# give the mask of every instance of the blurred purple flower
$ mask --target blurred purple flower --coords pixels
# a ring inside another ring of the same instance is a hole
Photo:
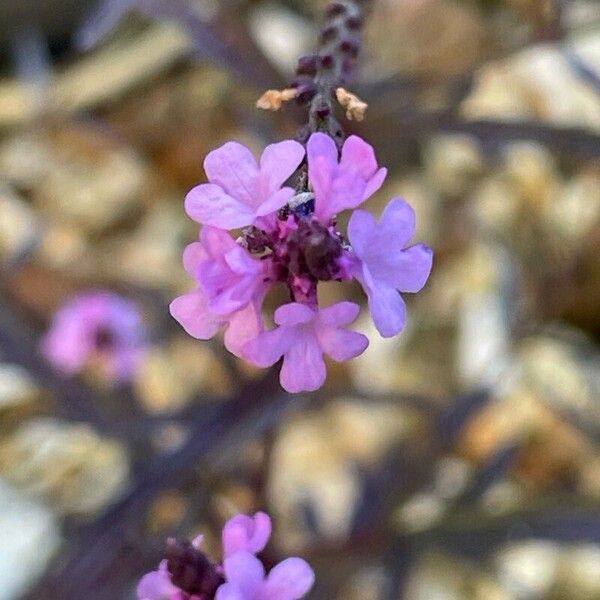
[[[224,571],[226,582],[217,589],[216,600],[298,600],[306,595],[314,583],[314,573],[310,566],[302,558],[289,558],[274,566],[266,577],[263,564],[253,554],[246,552],[237,552],[224,560]]]
[[[252,517],[238,514],[225,524],[222,535],[224,560],[224,565],[212,563],[201,550],[202,535],[190,542],[171,539],[167,541],[166,559],[161,562],[158,569],[145,575],[138,584],[137,593],[139,600],[192,600],[235,599],[294,600],[303,596],[313,584],[314,574],[306,562],[298,558],[289,558],[273,568],[265,580],[264,568],[255,554],[263,550],[271,534],[271,520],[267,514],[259,512]]]
[[[304,149],[298,142],[287,140],[266,147],[258,164],[249,149],[236,142],[229,142],[207,155],[204,164],[205,171],[210,183],[198,185],[187,194],[185,204],[187,214],[199,223],[225,229],[232,229],[256,224],[270,230],[275,226],[275,220],[267,218],[285,205],[294,194],[294,189],[281,186],[295,171],[304,157]]]
[[[141,314],[135,303],[116,294],[105,291],[92,291],[75,297],[57,311],[50,328],[41,341],[41,350],[44,356],[59,370],[66,374],[71,375],[83,370],[92,361],[98,361],[108,379],[115,380],[126,380],[130,378],[139,364],[144,352],[146,335]]]
[[[356,319],[360,309],[358,305],[350,302],[342,302],[323,309],[312,308],[304,304],[292,303],[281,306],[275,312],[275,322],[280,326],[272,330],[262,333],[252,340],[246,343],[243,349],[243,356],[252,363],[262,367],[271,366],[283,356],[283,363],[280,375],[280,381],[283,388],[290,392],[313,391],[322,386],[326,376],[326,369],[323,357],[324,353],[339,362],[353,358],[361,354],[368,345],[368,339],[363,335],[343,328]]]
[[[369,306],[377,329],[383,337],[390,337],[399,333],[404,327],[406,319],[406,307],[399,292],[418,292],[423,288],[431,272],[433,256],[432,250],[423,244],[407,247],[415,232],[415,212],[403,199],[395,198],[387,205],[378,224],[371,214],[363,210],[357,210],[352,214],[348,227],[348,236],[355,254],[359,260],[355,273],[368,297]]]
[[[309,181],[315,194],[315,215],[320,222],[327,226],[331,218],[343,210],[357,207],[380,188],[387,174],[387,169],[378,167],[373,148],[358,136],[350,136],[344,143],[339,161],[337,147],[333,139],[323,133],[314,133],[308,141],[307,149]]]

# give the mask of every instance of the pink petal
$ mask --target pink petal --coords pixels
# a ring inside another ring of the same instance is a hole
[[[315,577],[313,571],[306,561],[295,557],[291,557],[279,563],[271,570],[263,587],[261,595],[261,600],[298,600],[307,594],[313,586]]]
[[[310,184],[315,194],[315,209],[317,217],[321,218],[320,211],[323,211],[323,219],[327,219],[326,211],[326,207],[329,197],[330,189],[332,185],[338,169],[338,151],[335,142],[328,136],[322,133],[318,132],[311,135],[307,144],[308,171]]]
[[[317,334],[320,345],[324,353],[331,357],[335,361],[340,362],[354,358],[362,354],[369,344],[368,338],[360,333],[339,328],[325,328],[317,330]]]
[[[352,214],[349,221],[347,231],[349,239],[356,255],[361,258],[366,255],[372,243],[376,233],[376,221],[372,214],[361,209],[357,209]]]
[[[399,252],[390,263],[387,281],[397,289],[402,292],[410,292],[415,293],[420,291],[424,286],[431,272],[433,259],[433,251],[426,245],[420,244],[405,249]]]
[[[380,334],[384,337],[391,337],[397,334],[404,328],[406,321],[406,306],[398,291],[392,287],[379,282],[367,284],[369,278],[365,277],[363,285],[368,296],[368,302],[374,323]],[[364,269],[366,275],[366,269]]]
[[[200,242],[193,242],[184,248],[183,257],[183,265],[187,273],[194,277],[197,277],[199,264],[207,258],[206,252]]]
[[[407,202],[400,198],[394,198],[386,206],[381,216],[378,228],[378,233],[381,237],[392,240],[394,244],[403,247],[411,240],[415,233],[416,219],[414,210]]]
[[[310,322],[315,318],[316,314],[311,308],[303,304],[293,302],[281,306],[274,312],[274,319],[277,324],[289,327]]]
[[[227,583],[231,584],[237,588],[241,593],[243,598],[249,600],[254,600],[263,583],[265,576],[264,568],[261,562],[252,553],[241,551],[230,555],[224,559],[223,565]]]
[[[177,593],[177,588],[172,584],[166,566],[166,561],[162,561],[158,570],[149,573],[142,577],[137,587],[137,596],[139,600],[170,600],[171,594]]]
[[[225,332],[224,341],[226,348],[233,354],[240,357],[245,346],[249,341],[255,338],[263,331],[262,306],[263,295],[259,295],[255,300],[251,302],[245,307],[228,316],[229,323]]]
[[[220,228],[207,225],[202,228],[200,235],[200,240],[209,257],[214,258],[219,258],[232,249],[238,246],[235,241],[228,232]]]
[[[249,552],[254,554],[262,551],[265,547],[271,535],[272,526],[270,517],[265,512],[258,512],[252,517],[241,514],[229,519],[223,528],[222,541],[225,557],[240,551],[245,552]]]
[[[255,215],[251,206],[227,194],[218,185],[210,184],[202,184],[195,187],[185,196],[185,211],[192,219],[202,224],[209,225],[223,229],[233,229],[250,225],[254,221]]]
[[[215,149],[206,156],[204,163],[204,168],[210,182],[218,185],[228,194],[240,202],[250,207],[256,206],[257,200],[257,181],[259,173],[258,166],[254,157],[248,148],[236,142],[228,142],[219,148]]]
[[[338,327],[352,323],[358,316],[360,312],[360,306],[355,303],[347,301],[343,301],[320,310],[317,320],[325,326],[329,326]]]
[[[285,355],[280,375],[280,383],[285,390],[291,393],[296,393],[304,391],[313,391],[319,388],[324,384],[326,376],[326,369],[321,350],[313,331],[306,331],[298,334]]]
[[[243,595],[235,585],[231,584],[225,583],[218,588],[215,596],[215,600],[248,600],[247,596]]]
[[[366,200],[380,189],[387,175],[387,168],[380,168],[367,182],[366,186],[363,193],[362,200]]]
[[[281,142],[269,145],[264,150],[260,160],[260,167],[261,175],[266,177],[269,183],[268,188],[271,192],[276,190],[293,174],[300,164],[305,154],[304,147],[299,143],[292,140],[287,140]]]
[[[237,274],[241,275],[260,276],[264,270],[263,265],[264,261],[254,259],[246,249],[234,243],[234,247],[226,253],[224,257],[227,264],[232,271]]]
[[[284,206],[291,199],[294,194],[294,190],[288,187],[284,187],[268,196],[266,200],[259,205],[256,211],[257,216],[263,217],[271,214],[277,211]]]
[[[293,332],[284,327],[278,327],[273,330],[264,332],[247,342],[243,347],[242,352],[242,356],[251,363],[257,366],[265,368],[273,365],[285,354],[294,342]]]
[[[374,151],[372,146],[356,135],[351,135],[346,140],[342,148],[340,163],[340,167],[345,170],[350,170],[358,173],[366,180],[373,176],[377,170],[377,163]]]
[[[170,313],[183,327],[189,335],[198,339],[206,340],[214,337],[224,322],[221,318],[210,311],[208,307],[208,300],[202,291],[199,289],[194,292],[180,296],[173,300],[170,305]]]

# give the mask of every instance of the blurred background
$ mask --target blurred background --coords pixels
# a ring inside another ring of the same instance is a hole
[[[219,559],[219,528],[232,513],[268,510],[277,525],[265,559],[269,563],[294,553],[305,557],[318,572],[314,600],[591,600],[600,596],[600,3],[593,0],[378,0],[373,3],[355,91],[370,104],[365,122],[345,127],[367,138],[390,173],[385,187],[367,204],[377,213],[392,195],[404,196],[417,210],[418,240],[435,248],[434,271],[424,291],[409,300],[409,325],[400,337],[382,340],[365,313],[357,327],[372,338],[366,354],[347,364],[330,366],[327,386],[315,395],[288,397],[279,390],[276,373],[254,370],[226,354],[219,339],[204,343],[188,337],[168,315],[168,302],[192,286],[181,265],[182,248],[197,237],[197,226],[183,214],[183,194],[203,178],[203,155],[226,140],[236,139],[259,151],[266,143],[293,136],[306,114],[296,106],[268,115],[253,108],[265,88],[286,86],[298,55],[315,49],[322,0],[0,0],[0,599],[101,600],[134,598],[137,579],[159,562],[165,536],[206,533],[208,550]],[[79,291],[107,288],[135,301],[145,317],[148,348],[131,384],[111,384],[92,363],[77,377],[62,377],[38,352],[39,341],[57,308]],[[360,298],[357,287],[324,287],[325,303],[346,297]]]

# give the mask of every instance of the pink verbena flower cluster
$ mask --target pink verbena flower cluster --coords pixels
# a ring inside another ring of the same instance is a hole
[[[108,380],[125,381],[131,377],[140,363],[145,351],[146,334],[140,310],[135,303],[114,293],[102,290],[96,290],[77,295],[59,309],[55,314],[49,330],[42,339],[40,347],[43,355],[58,370],[67,375],[73,375],[81,371],[92,362],[98,365]]]
[[[166,558],[160,564],[158,570],[147,574],[140,581],[137,590],[138,600],[299,600],[310,590],[314,582],[314,572],[304,560],[294,557],[286,559],[275,566],[266,575],[264,565],[255,555],[265,548],[271,533],[271,521],[267,514],[259,512],[252,517],[238,514],[225,524],[222,534],[224,561],[220,564],[212,563],[200,549],[203,541],[202,535],[191,542],[170,539],[167,543]]]
[[[398,197],[391,200],[378,223],[370,213],[356,208],[381,187],[387,170],[378,166],[372,147],[356,135],[347,138],[339,155],[335,142],[324,133],[314,133],[307,142],[306,155],[303,145],[290,140],[267,146],[258,163],[246,146],[230,141],[207,155],[204,165],[209,182],[193,188],[184,200],[187,214],[202,225],[199,241],[187,246],[183,257],[185,269],[197,282],[196,290],[173,300],[170,311],[192,337],[210,339],[220,330],[225,329],[225,345],[232,353],[264,368],[283,358],[280,381],[288,392],[312,391],[323,385],[326,375],[324,354],[338,362],[360,356],[369,343],[366,337],[347,328],[359,315],[359,305],[344,301],[322,309],[318,304],[317,286],[320,281],[357,279],[365,291],[376,328],[384,338],[398,334],[406,323],[406,307],[399,292],[417,292],[424,286],[432,266],[432,250],[423,244],[408,246],[415,231],[415,216],[411,207]],[[279,307],[274,314],[275,329],[265,330],[261,306],[269,290],[279,282],[288,286],[292,301]],[[299,191],[283,186],[306,157],[309,183]],[[336,214],[353,208],[346,237],[336,228]],[[241,228],[241,236],[234,240],[229,231]]]

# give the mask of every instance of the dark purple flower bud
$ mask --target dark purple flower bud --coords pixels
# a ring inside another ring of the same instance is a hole
[[[358,40],[350,38],[345,38],[340,44],[340,50],[353,58],[358,56],[360,49],[360,44]]]
[[[318,118],[323,119],[327,118],[331,113],[331,108],[327,102],[322,98],[318,103],[316,107],[314,108],[314,112]]]
[[[346,5],[341,2],[331,2],[326,9],[325,14],[327,18],[331,18],[345,13],[347,9]]]
[[[346,27],[351,30],[360,30],[364,23],[364,18],[360,15],[353,15],[348,17],[345,21]]]
[[[311,54],[302,56],[298,60],[298,64],[295,72],[299,75],[315,75],[319,61],[319,56],[315,54]]]
[[[165,556],[167,561],[167,567],[172,583],[183,591],[191,594],[202,595],[200,594],[212,595],[220,585],[224,583],[224,579],[217,570],[216,566],[211,563],[206,556],[189,541],[171,538],[167,540]]]
[[[325,54],[320,57],[320,64],[321,68],[325,69],[329,69],[333,67],[334,62],[334,58],[333,55],[329,54]]]
[[[335,38],[338,32],[337,27],[333,25],[329,25],[322,29],[321,34],[321,42],[325,43]]]
[[[296,97],[296,102],[300,105],[305,104],[311,100],[315,95],[317,91],[317,86],[311,81],[297,86],[298,91],[298,95]]]

